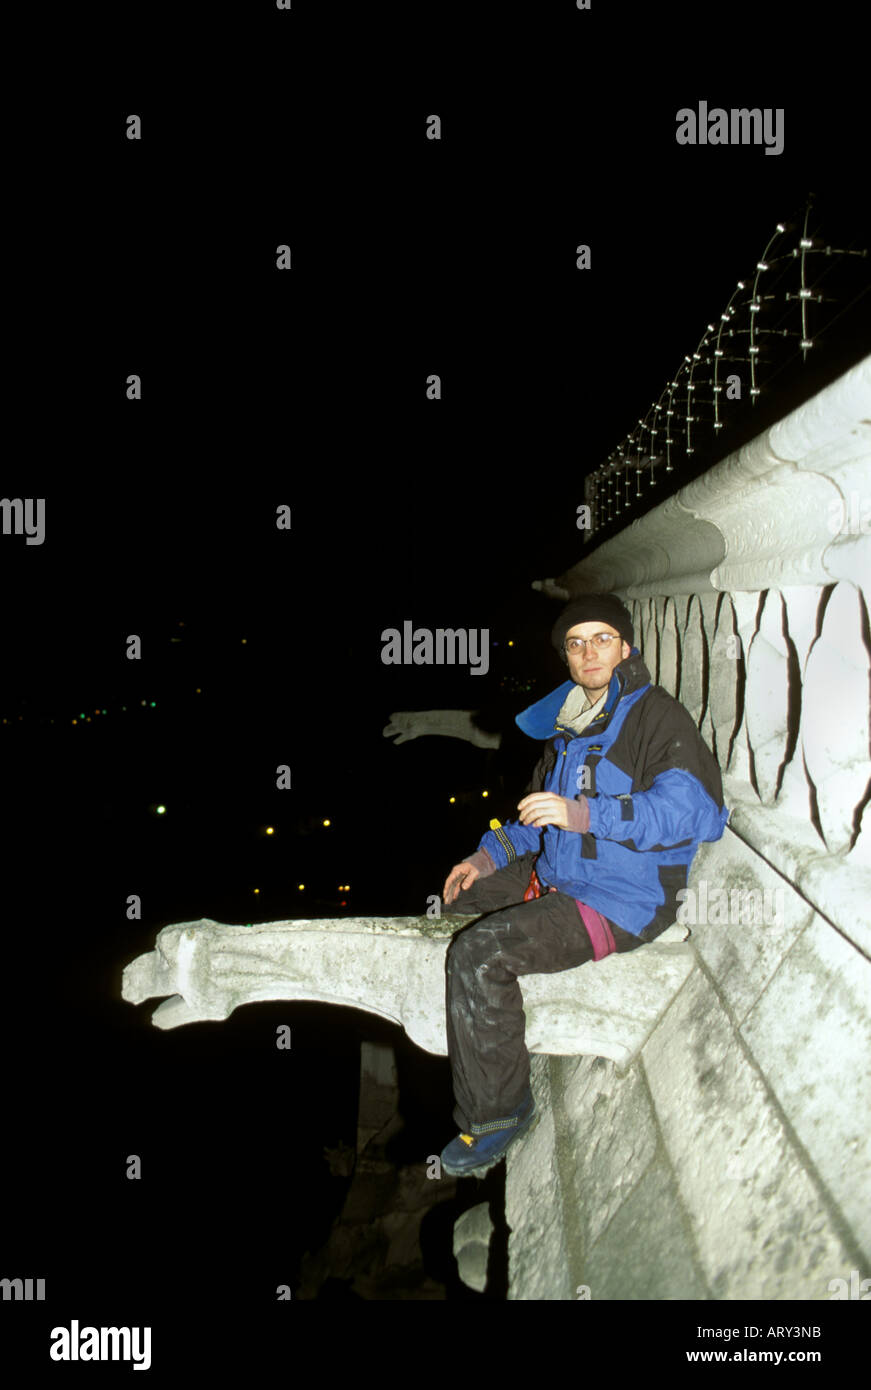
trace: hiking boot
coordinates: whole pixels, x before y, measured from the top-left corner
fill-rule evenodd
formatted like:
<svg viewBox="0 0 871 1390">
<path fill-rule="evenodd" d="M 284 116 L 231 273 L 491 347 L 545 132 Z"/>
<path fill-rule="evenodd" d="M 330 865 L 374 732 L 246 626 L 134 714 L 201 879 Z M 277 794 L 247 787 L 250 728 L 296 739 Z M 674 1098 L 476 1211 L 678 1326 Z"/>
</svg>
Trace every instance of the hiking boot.
<svg viewBox="0 0 871 1390">
<path fill-rule="evenodd" d="M 481 1177 L 503 1159 L 509 1147 L 520 1135 L 531 1131 L 537 1125 L 539 1117 L 531 1090 L 528 1088 L 518 1107 L 510 1115 L 483 1125 L 471 1125 L 471 1133 L 461 1133 L 442 1150 L 441 1161 L 444 1172 L 456 1176 L 473 1176 Z"/>
</svg>

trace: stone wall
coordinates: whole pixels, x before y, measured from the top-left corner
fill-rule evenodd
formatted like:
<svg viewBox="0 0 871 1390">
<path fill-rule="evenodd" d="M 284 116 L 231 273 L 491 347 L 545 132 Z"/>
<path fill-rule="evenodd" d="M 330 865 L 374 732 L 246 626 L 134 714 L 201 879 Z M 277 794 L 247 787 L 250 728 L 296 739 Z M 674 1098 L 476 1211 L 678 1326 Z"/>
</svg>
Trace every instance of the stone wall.
<svg viewBox="0 0 871 1390">
<path fill-rule="evenodd" d="M 712 923 L 692 928 L 694 967 L 667 1012 L 630 1066 L 595 1057 L 533 1057 L 533 1084 L 545 1117 L 534 1132 L 507 1155 L 506 1214 L 509 1227 L 510 1297 L 517 1299 L 572 1299 L 581 1295 L 596 1299 L 827 1299 L 829 1280 L 871 1270 L 868 1058 L 871 1053 L 871 966 L 861 954 L 794 894 L 783 926 L 748 927 L 742 934 Z M 701 848 L 691 881 L 731 872 L 729 853 L 750 854 L 735 836 L 730 843 Z"/>
<path fill-rule="evenodd" d="M 685 905 L 692 968 L 632 1063 L 587 1056 L 533 1058 L 534 1082 L 544 1121 L 508 1154 L 506 1185 L 512 1299 L 831 1299 L 830 1281 L 871 1276 L 871 839 L 866 810 L 871 780 L 869 705 L 871 646 L 864 582 L 871 573 L 871 361 L 867 359 L 809 402 L 609 542 L 563 577 L 538 584 L 560 598 L 602 588 L 618 592 L 633 612 L 639 644 L 654 679 L 684 702 L 720 762 L 731 819 L 722 841 L 702 847 L 694 862 Z"/>
</svg>

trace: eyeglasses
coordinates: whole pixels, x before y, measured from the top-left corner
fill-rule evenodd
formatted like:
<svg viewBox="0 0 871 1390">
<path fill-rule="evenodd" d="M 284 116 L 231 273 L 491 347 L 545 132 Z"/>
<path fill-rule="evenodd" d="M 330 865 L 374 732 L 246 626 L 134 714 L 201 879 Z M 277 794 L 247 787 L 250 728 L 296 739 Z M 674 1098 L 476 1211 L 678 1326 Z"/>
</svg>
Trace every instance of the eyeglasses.
<svg viewBox="0 0 871 1390">
<path fill-rule="evenodd" d="M 568 653 L 573 655 L 586 650 L 587 645 L 592 646 L 601 650 L 606 648 L 614 641 L 619 639 L 619 635 L 600 633 L 589 639 L 582 639 L 578 637 L 572 637 L 565 644 L 565 649 Z"/>
</svg>

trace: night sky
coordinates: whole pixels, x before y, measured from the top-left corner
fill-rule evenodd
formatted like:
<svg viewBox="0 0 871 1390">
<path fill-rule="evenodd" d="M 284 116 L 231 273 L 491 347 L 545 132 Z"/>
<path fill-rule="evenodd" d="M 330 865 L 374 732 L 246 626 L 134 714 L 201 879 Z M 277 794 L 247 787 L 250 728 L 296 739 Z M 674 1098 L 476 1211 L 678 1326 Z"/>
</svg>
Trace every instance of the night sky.
<svg viewBox="0 0 871 1390">
<path fill-rule="evenodd" d="M 34 286 L 7 380 L 9 412 L 23 436 L 4 469 L 4 497 L 45 497 L 46 543 L 0 535 L 4 617 L 0 724 L 5 808 L 5 997 L 7 1230 L 1 1275 L 44 1275 L 53 1289 L 47 1318 L 155 1324 L 181 1340 L 179 1306 L 258 1308 L 325 1236 L 342 1200 L 321 1156 L 323 1145 L 354 1141 L 359 1037 L 390 1039 L 421 1065 L 427 1095 L 408 1084 L 409 1132 L 422 1160 L 452 1139 L 450 1072 L 388 1027 L 353 1011 L 274 1003 L 163 1034 L 120 995 L 121 970 L 169 923 L 207 917 L 232 924 L 309 916 L 418 914 L 496 816 L 511 818 L 538 753 L 513 716 L 565 678 L 548 638 L 556 606 L 530 587 L 581 559 L 583 479 L 633 427 L 759 255 L 774 227 L 814 190 L 834 236 L 869 245 L 860 87 L 844 54 L 833 86 L 830 26 L 804 34 L 829 85 L 808 79 L 786 9 L 791 58 L 777 63 L 780 8 L 755 48 L 735 7 L 665 21 L 665 10 L 551 5 L 469 19 L 463 5 L 389 19 L 354 5 L 332 31 L 320 6 L 294 3 L 292 18 L 260 5 L 234 22 L 210 17 L 203 46 L 151 12 L 140 49 L 116 19 L 120 62 L 85 65 L 74 88 L 33 111 L 29 128 L 42 181 L 14 230 L 19 276 Z M 676 109 L 698 103 L 785 108 L 785 149 L 678 147 Z M 384 665 L 381 633 L 408 620 L 422 628 L 489 629 L 490 669 Z M 499 754 L 433 737 L 396 746 L 381 733 L 394 710 L 470 708 L 505 735 Z M 694 58 L 687 68 L 670 26 L 690 25 Z M 278 1023 L 293 1026 L 292 1055 L 274 1051 Z M 126 1181 L 129 1153 L 141 1154 L 148 1181 Z M 291 244 L 292 272 L 275 270 L 274 247 Z M 123 138 L 130 112 L 143 117 L 143 141 Z M 130 372 L 142 374 L 143 400 L 124 399 Z M 424 138 L 429 113 L 442 115 L 442 141 Z M 575 269 L 577 244 L 592 246 L 592 270 Z M 426 400 L 426 376 L 441 374 L 443 399 Z M 126 920 L 128 894 L 142 895 L 142 921 Z M 275 790 L 277 765 L 291 766 L 292 790 Z M 128 635 L 141 636 L 142 661 L 124 658 Z M 292 508 L 291 530 L 275 530 L 279 506 Z"/>
</svg>

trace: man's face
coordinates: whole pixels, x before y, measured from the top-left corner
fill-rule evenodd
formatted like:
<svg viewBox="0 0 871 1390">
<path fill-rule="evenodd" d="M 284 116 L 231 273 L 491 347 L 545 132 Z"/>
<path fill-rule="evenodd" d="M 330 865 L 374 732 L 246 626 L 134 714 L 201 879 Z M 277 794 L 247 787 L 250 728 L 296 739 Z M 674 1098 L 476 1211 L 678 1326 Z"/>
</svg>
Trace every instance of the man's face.
<svg viewBox="0 0 871 1390">
<path fill-rule="evenodd" d="M 600 621 L 590 621 L 570 627 L 564 640 L 570 672 L 573 680 L 584 687 L 593 703 L 608 686 L 614 668 L 632 652 L 629 644 L 621 638 L 613 627 Z M 588 640 L 601 634 L 607 634 L 615 640 L 600 646 Z M 572 638 L 587 640 L 587 645 L 572 652 Z"/>
</svg>

